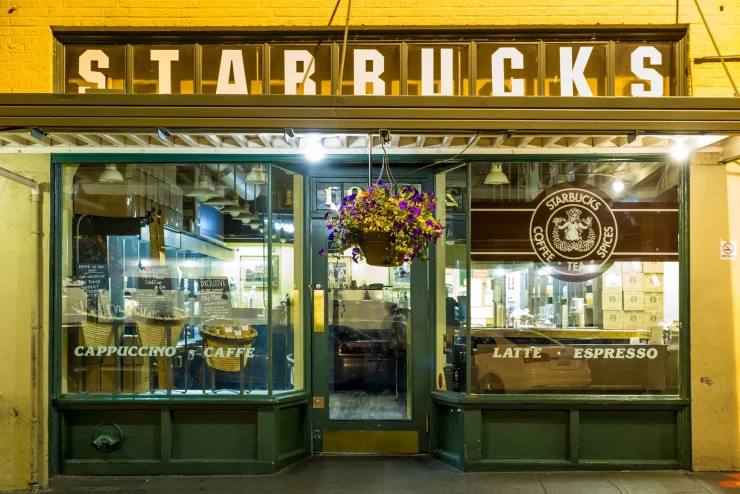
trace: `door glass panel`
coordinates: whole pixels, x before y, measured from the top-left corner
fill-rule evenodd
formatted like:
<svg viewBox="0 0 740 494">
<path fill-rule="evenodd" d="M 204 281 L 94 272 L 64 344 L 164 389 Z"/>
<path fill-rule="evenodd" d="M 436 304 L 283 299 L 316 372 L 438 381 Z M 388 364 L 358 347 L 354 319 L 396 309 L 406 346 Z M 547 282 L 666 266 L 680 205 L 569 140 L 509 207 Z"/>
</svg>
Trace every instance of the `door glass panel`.
<svg viewBox="0 0 740 494">
<path fill-rule="evenodd" d="M 364 262 L 352 263 L 348 250 L 343 257 L 330 259 L 328 276 L 329 286 L 328 296 L 330 420 L 402 420 L 411 418 L 411 401 L 409 357 L 410 351 L 410 265 L 394 268 L 373 267 Z"/>
</svg>

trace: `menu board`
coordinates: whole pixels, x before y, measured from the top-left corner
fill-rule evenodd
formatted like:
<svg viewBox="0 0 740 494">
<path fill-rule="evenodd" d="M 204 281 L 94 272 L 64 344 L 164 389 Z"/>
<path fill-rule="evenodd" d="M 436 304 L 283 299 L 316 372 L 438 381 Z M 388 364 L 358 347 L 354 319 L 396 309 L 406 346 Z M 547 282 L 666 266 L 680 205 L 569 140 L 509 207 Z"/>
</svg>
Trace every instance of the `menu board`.
<svg viewBox="0 0 740 494">
<path fill-rule="evenodd" d="M 207 320 L 214 319 L 232 319 L 232 308 L 229 293 L 229 283 L 227 277 L 213 277 L 211 278 L 201 278 L 199 282 L 200 288 L 200 293 L 199 298 L 202 317 Z"/>
<path fill-rule="evenodd" d="M 136 299 L 139 305 L 138 310 L 146 315 L 155 316 L 170 316 L 173 312 L 173 303 L 174 273 L 172 267 L 168 266 L 158 266 L 154 267 L 147 267 L 139 272 L 137 278 L 137 287 Z"/>
<path fill-rule="evenodd" d="M 107 264 L 86 264 L 79 264 L 77 270 L 77 277 L 82 283 L 84 289 L 87 293 L 88 298 L 97 297 L 100 290 L 108 290 L 108 268 Z"/>
</svg>

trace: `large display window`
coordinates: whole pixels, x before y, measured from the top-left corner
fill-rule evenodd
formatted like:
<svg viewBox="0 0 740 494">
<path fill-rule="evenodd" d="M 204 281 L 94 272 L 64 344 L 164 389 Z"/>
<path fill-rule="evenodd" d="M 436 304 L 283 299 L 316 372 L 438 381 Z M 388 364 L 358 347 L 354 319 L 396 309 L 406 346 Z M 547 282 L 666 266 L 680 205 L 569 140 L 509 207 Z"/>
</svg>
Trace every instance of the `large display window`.
<svg viewBox="0 0 740 494">
<path fill-rule="evenodd" d="M 447 288 L 444 304 L 437 296 L 438 388 L 450 391 L 466 391 L 484 394 L 526 393 L 619 394 L 679 394 L 679 304 L 679 165 L 665 161 L 645 162 L 626 161 L 475 163 L 438 175 L 437 185 L 449 200 L 438 216 L 446 221 L 448 241 L 437 247 L 437 283 Z M 460 200 L 469 211 L 456 215 L 454 174 L 470 195 Z M 459 225 L 469 220 L 469 228 Z"/>
<path fill-rule="evenodd" d="M 303 276 L 304 271 L 303 176 L 270 164 L 205 164 L 191 165 L 126 164 L 68 165 L 63 167 L 62 265 L 62 295 L 63 351 L 62 394 L 240 394 L 269 394 L 304 389 Z"/>
</svg>

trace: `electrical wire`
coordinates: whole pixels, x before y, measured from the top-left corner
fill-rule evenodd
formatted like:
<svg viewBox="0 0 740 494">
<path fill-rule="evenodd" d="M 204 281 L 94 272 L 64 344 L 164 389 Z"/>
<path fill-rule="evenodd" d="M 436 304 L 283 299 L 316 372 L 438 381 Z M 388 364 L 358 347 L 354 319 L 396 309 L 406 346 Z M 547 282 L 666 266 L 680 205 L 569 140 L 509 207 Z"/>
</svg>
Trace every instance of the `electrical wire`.
<svg viewBox="0 0 740 494">
<path fill-rule="evenodd" d="M 480 131 L 477 131 L 474 137 L 470 141 L 464 149 L 463 149 L 457 154 L 449 158 L 432 163 L 413 170 L 402 177 L 400 181 L 402 181 L 412 174 L 428 168 L 449 162 L 456 159 L 466 152 L 476 141 L 480 134 Z"/>
<path fill-rule="evenodd" d="M 733 88 L 735 97 L 740 97 L 740 94 L 733 78 L 716 42 L 714 37 L 706 20 L 699 4 L 698 0 L 694 0 L 694 2 L 712 43 L 723 67 L 726 74 Z"/>
<path fill-rule="evenodd" d="M 304 85 L 308 77 L 308 75 L 311 71 L 313 67 L 317 53 L 322 44 L 325 40 L 319 40 L 316 45 L 313 51 L 311 59 L 305 72 L 301 84 Z M 340 4 L 342 0 L 337 0 L 333 11 L 327 26 L 330 27 L 335 17 L 338 10 Z"/>
</svg>

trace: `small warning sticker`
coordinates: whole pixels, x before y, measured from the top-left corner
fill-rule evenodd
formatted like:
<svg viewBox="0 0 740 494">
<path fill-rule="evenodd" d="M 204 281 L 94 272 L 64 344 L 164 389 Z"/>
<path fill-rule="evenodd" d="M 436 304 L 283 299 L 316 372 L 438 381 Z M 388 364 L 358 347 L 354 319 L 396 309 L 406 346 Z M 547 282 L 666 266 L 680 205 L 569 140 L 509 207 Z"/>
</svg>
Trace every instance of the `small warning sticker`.
<svg viewBox="0 0 740 494">
<path fill-rule="evenodd" d="M 725 260 L 737 260 L 737 241 L 728 241 L 720 240 L 720 259 Z"/>
</svg>

